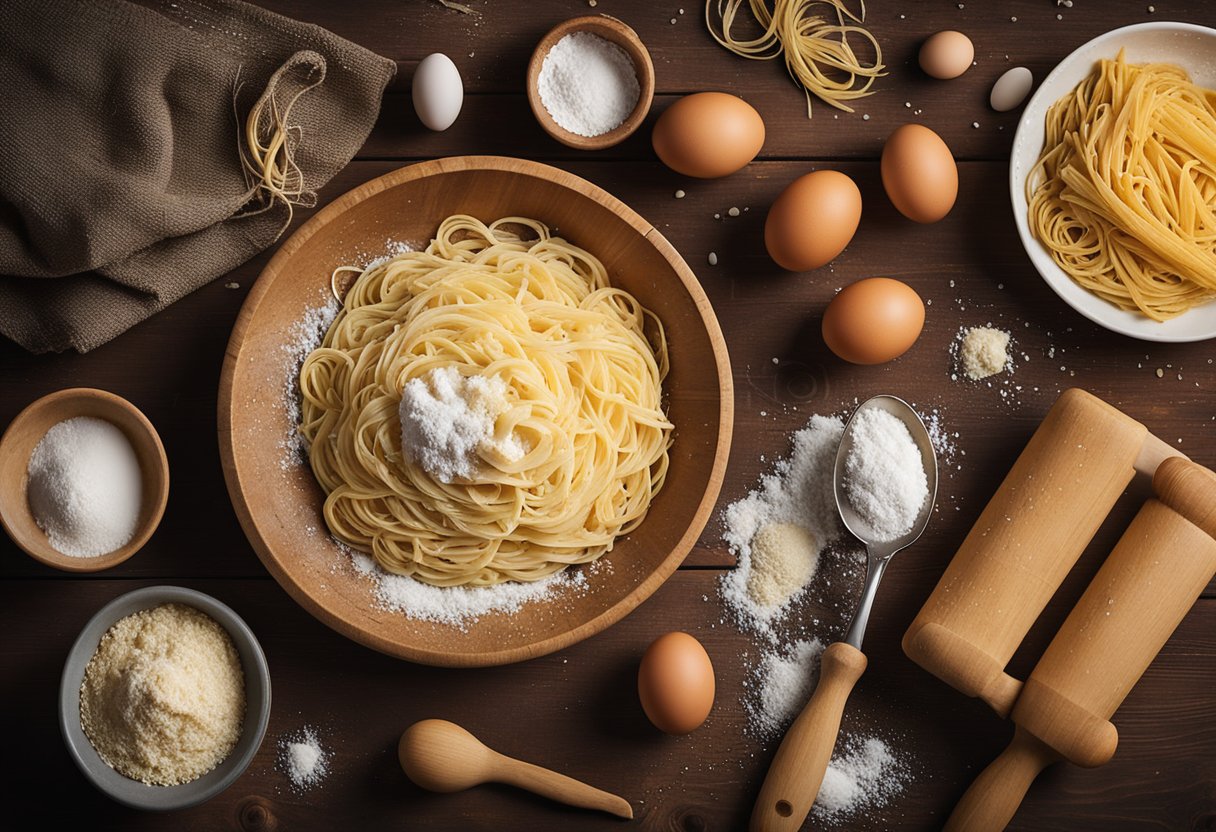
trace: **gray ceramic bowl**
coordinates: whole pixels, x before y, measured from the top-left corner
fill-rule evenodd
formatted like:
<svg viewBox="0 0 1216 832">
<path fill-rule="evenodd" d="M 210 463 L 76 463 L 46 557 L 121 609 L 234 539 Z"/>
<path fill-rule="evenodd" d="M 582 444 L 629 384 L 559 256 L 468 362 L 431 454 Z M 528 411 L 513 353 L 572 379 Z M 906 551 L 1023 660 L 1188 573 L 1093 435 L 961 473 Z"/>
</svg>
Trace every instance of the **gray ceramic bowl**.
<svg viewBox="0 0 1216 832">
<path fill-rule="evenodd" d="M 268 725 L 271 703 L 271 684 L 267 661 L 259 643 L 247 624 L 229 607 L 208 595 L 188 588 L 171 586 L 155 586 L 132 591 L 108 603 L 89 620 L 69 652 L 60 687 L 60 724 L 69 753 L 92 784 L 117 802 L 139 809 L 162 811 L 180 809 L 200 804 L 219 794 L 239 778 L 257 753 Z M 173 602 L 192 606 L 212 617 L 228 632 L 238 652 L 244 671 L 246 694 L 246 713 L 241 737 L 228 757 L 214 769 L 196 780 L 178 786 L 150 786 L 128 778 L 113 769 L 101 759 L 83 731 L 80 719 L 80 690 L 86 667 L 103 635 L 116 621 L 135 612 Z"/>
</svg>

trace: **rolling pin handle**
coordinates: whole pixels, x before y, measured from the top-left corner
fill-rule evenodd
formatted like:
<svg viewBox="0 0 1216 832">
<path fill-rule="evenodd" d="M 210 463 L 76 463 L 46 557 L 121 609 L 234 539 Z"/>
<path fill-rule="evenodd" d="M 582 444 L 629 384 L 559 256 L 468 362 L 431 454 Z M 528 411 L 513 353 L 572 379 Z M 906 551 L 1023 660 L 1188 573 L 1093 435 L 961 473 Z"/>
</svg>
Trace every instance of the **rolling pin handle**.
<svg viewBox="0 0 1216 832">
<path fill-rule="evenodd" d="M 1021 691 L 1022 682 L 1004 672 L 1000 662 L 976 644 L 936 622 L 928 622 L 918 627 L 915 623 L 907 632 L 902 641 L 903 650 L 911 659 L 932 672 L 948 684 L 966 695 L 982 699 L 1002 718 L 1008 717 Z"/>
<path fill-rule="evenodd" d="M 977 778 L 968 789 L 945 824 L 943 832 L 1000 832 L 1007 827 L 1023 800 L 1030 786 L 1045 767 L 1061 759 L 1055 751 L 1019 726 L 1010 745 Z"/>
<path fill-rule="evenodd" d="M 1167 460 L 1173 458 L 1188 460 L 1188 458 L 1178 450 L 1151 433 L 1146 433 L 1139 452 L 1133 466 L 1136 472 L 1143 474 L 1150 478 L 1154 478 L 1159 467 Z"/>
<path fill-rule="evenodd" d="M 1157 469 L 1153 479 L 1154 490 L 1160 500 L 1191 523 L 1204 531 L 1211 537 L 1216 538 L 1216 473 L 1183 457 L 1165 459 Z"/>
<path fill-rule="evenodd" d="M 1023 687 L 1023 682 L 1005 672 L 1001 672 L 980 692 L 979 698 L 990 706 L 996 714 L 1002 718 L 1007 718 L 1012 710 L 1018 698 Z"/>
</svg>

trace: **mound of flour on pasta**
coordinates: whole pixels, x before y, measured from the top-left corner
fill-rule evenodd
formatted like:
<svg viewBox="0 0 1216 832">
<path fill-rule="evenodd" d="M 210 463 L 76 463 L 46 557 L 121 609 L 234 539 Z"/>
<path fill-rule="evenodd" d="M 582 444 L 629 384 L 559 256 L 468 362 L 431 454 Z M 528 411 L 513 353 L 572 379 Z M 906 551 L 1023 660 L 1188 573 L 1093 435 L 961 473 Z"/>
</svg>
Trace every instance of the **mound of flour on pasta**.
<svg viewBox="0 0 1216 832">
<path fill-rule="evenodd" d="M 499 437 L 496 431 L 497 418 L 510 407 L 505 380 L 500 376 L 464 376 L 453 366 L 432 369 L 424 376 L 412 379 L 405 384 L 399 409 L 403 452 L 408 462 L 417 464 L 441 482 L 449 483 L 458 478 L 473 480 L 479 473 L 481 455 L 499 455 L 510 463 L 523 457 L 528 450 L 513 431 Z"/>
</svg>

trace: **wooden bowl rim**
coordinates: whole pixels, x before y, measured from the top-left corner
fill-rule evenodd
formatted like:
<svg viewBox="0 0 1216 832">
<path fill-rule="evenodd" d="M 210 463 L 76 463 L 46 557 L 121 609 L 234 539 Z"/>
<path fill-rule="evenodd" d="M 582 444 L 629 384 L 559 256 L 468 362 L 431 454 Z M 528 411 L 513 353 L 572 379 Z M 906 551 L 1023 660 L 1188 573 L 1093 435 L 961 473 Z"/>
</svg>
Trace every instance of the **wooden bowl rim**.
<svg viewBox="0 0 1216 832">
<path fill-rule="evenodd" d="M 283 243 L 260 274 L 241 308 L 224 355 L 218 400 L 217 429 L 223 473 L 233 507 L 242 528 L 264 566 L 292 598 L 317 619 L 343 635 L 380 652 L 421 664 L 452 667 L 477 667 L 509 664 L 551 653 L 595 635 L 626 616 L 670 577 L 696 542 L 708 521 L 723 483 L 733 430 L 734 397 L 732 372 L 723 335 L 709 299 L 689 266 L 661 233 L 628 206 L 589 181 L 561 169 L 533 161 L 499 156 L 456 156 L 411 164 L 366 182 L 334 200 L 305 223 Z M 284 264 L 314 235 L 355 205 L 384 190 L 433 175 L 468 171 L 495 171 L 530 176 L 570 189 L 613 211 L 652 244 L 676 274 L 696 306 L 712 346 L 719 390 L 719 426 L 709 480 L 688 528 L 662 562 L 626 596 L 595 617 L 570 630 L 539 641 L 507 649 L 459 653 L 410 645 L 382 636 L 330 610 L 297 583 L 268 546 L 247 503 L 233 443 L 234 401 L 232 394 L 233 381 L 254 314 Z"/>
<path fill-rule="evenodd" d="M 136 436 L 123 431 L 139 457 L 149 453 L 157 461 L 150 468 L 155 486 L 151 495 L 145 493 L 141 513 L 149 512 L 133 537 L 125 546 L 103 555 L 87 557 L 74 557 L 55 551 L 47 541 L 31 541 L 15 527 L 4 508 L 9 502 L 0 502 L 0 524 L 14 543 L 33 559 L 45 565 L 65 572 L 86 573 L 103 571 L 126 561 L 144 546 L 158 527 L 167 504 L 170 474 L 167 457 L 162 441 L 154 426 L 142 411 L 129 401 L 111 392 L 95 388 L 78 387 L 58 390 L 38 398 L 25 407 L 9 424 L 0 438 L 0 456 L 15 452 L 10 446 L 20 427 L 48 408 L 65 401 L 93 400 L 127 413 L 143 428 Z M 24 495 L 27 483 L 24 475 L 19 492 Z M 28 501 L 18 501 L 23 505 L 28 516 Z"/>
<path fill-rule="evenodd" d="M 526 88 L 530 107 L 537 121 L 548 135 L 566 146 L 581 150 L 601 150 L 617 145 L 633 134 L 642 124 L 652 105 L 655 88 L 655 78 L 653 62 L 646 46 L 634 29 L 620 20 L 607 14 L 599 14 L 572 18 L 557 24 L 544 35 L 534 49 L 528 64 Z M 566 35 L 578 31 L 588 31 L 601 36 L 624 49 L 632 61 L 640 86 L 638 103 L 622 123 L 612 130 L 597 136 L 581 136 L 562 127 L 553 119 L 541 100 L 538 87 L 538 80 L 544 59 L 557 41 Z"/>
</svg>

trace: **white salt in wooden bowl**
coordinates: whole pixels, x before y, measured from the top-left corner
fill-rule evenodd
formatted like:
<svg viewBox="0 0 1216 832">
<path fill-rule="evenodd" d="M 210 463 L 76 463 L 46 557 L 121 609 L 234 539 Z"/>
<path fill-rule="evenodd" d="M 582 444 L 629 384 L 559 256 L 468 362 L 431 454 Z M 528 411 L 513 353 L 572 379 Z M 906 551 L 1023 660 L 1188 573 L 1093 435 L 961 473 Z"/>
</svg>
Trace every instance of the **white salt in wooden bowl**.
<svg viewBox="0 0 1216 832">
<path fill-rule="evenodd" d="M 551 29 L 535 47 L 528 66 L 526 87 L 530 106 L 535 117 L 546 133 L 561 143 L 579 150 L 601 150 L 617 145 L 634 133 L 643 122 L 652 104 L 655 87 L 654 67 L 649 52 L 635 31 L 623 22 L 607 15 L 591 15 L 567 20 Z M 538 82 L 545 58 L 556 43 L 566 36 L 576 32 L 586 32 L 600 37 L 623 48 L 633 64 L 640 88 L 639 100 L 634 108 L 621 124 L 612 130 L 596 136 L 583 136 L 567 130 L 557 123 L 542 102 Z"/>
<path fill-rule="evenodd" d="M 53 568 L 70 572 L 94 572 L 110 568 L 124 562 L 142 548 L 158 526 L 166 506 L 169 486 L 169 469 L 164 447 L 155 428 L 142 412 L 127 400 L 106 391 L 89 388 L 72 388 L 54 392 L 31 403 L 12 421 L 0 439 L 0 522 L 13 541 L 33 559 Z M 135 534 L 127 544 L 109 553 L 90 557 L 72 557 L 56 550 L 32 514 L 27 496 L 28 468 L 33 451 L 50 428 L 63 421 L 82 416 L 95 417 L 112 423 L 122 431 L 134 449 L 141 473 L 143 500 Z"/>
<path fill-rule="evenodd" d="M 669 577 L 695 543 L 713 510 L 725 471 L 733 420 L 733 390 L 726 348 L 712 308 L 692 270 L 653 225 L 599 187 L 562 170 L 529 161 L 496 157 L 458 157 L 414 164 L 367 183 L 328 205 L 285 242 L 260 276 L 237 319 L 224 362 L 219 398 L 219 445 L 229 493 L 243 529 L 268 570 L 303 608 L 347 637 L 386 653 L 426 664 L 460 666 L 505 664 L 546 654 L 598 633 L 634 609 Z M 663 321 L 670 349 L 670 373 L 664 384 L 665 400 L 676 428 L 666 486 L 656 498 L 644 523 L 585 573 L 586 586 L 561 589 L 510 612 L 491 612 L 464 626 L 416 619 L 378 604 L 372 580 L 356 571 L 327 530 L 320 511 L 325 498 L 306 463 L 287 446 L 296 429 L 296 375 L 302 355 L 292 354 L 304 322 L 330 299 L 330 278 L 334 267 L 367 261 L 385 252 L 386 240 L 426 245 L 444 217 L 465 212 L 486 221 L 514 215 L 537 219 L 602 260 L 613 284 L 628 290 Z"/>
</svg>

